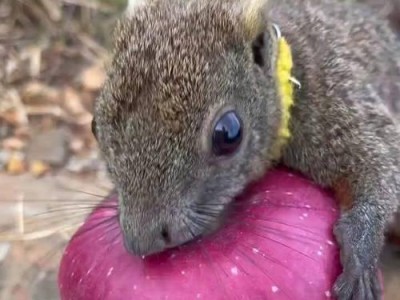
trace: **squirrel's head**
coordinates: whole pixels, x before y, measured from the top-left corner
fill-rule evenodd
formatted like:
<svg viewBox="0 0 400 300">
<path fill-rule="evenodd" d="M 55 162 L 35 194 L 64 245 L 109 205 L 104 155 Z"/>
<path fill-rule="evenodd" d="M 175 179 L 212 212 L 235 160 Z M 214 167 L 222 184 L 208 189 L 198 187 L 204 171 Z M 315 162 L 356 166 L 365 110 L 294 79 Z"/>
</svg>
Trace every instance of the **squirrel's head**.
<svg viewBox="0 0 400 300">
<path fill-rule="evenodd" d="M 95 105 L 93 129 L 119 195 L 120 222 L 127 249 L 138 255 L 146 255 L 179 245 L 200 236 L 211 232 L 220 225 L 228 205 L 248 183 L 264 173 L 270 161 L 269 152 L 276 137 L 280 111 L 276 85 L 275 68 L 277 40 L 271 25 L 266 18 L 265 1 L 225 0 L 165 1 L 139 1 L 139 6 L 132 5 L 130 13 L 117 25 L 115 50 L 107 81 Z"/>
</svg>

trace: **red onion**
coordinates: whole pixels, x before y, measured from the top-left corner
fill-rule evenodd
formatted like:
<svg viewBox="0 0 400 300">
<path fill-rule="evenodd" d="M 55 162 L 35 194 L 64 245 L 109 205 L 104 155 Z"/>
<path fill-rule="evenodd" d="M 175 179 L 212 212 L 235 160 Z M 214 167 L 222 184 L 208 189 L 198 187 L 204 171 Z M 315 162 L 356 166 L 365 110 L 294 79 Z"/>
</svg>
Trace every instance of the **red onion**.
<svg viewBox="0 0 400 300">
<path fill-rule="evenodd" d="M 251 186 L 234 204 L 235 209 L 225 226 L 212 235 L 201 240 L 144 259 L 130 255 L 124 249 L 117 217 L 116 198 L 111 197 L 95 210 L 71 240 L 64 253 L 59 272 L 59 286 L 62 300 L 77 300 L 184 299 L 314 299 L 327 299 L 331 297 L 331 287 L 341 270 L 338 248 L 332 233 L 334 223 L 338 216 L 337 206 L 332 195 L 328 190 L 324 190 L 299 175 L 284 169 L 278 169 L 268 173 L 260 182 Z"/>
</svg>

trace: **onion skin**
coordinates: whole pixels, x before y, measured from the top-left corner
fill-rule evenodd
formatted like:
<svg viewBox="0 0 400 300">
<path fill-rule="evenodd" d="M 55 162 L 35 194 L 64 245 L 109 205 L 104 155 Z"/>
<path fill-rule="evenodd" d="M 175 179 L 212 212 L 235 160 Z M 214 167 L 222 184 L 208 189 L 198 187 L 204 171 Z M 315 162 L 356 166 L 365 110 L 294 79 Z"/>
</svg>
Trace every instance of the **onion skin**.
<svg viewBox="0 0 400 300">
<path fill-rule="evenodd" d="M 331 288 L 341 270 L 338 247 L 333 234 L 333 226 L 339 215 L 338 207 L 330 191 L 322 189 L 303 177 L 286 169 L 279 168 L 270 172 L 259 182 L 251 186 L 236 200 L 235 209 L 225 226 L 209 237 L 185 245 L 144 259 L 130 255 L 125 251 L 118 222 L 115 197 L 110 197 L 92 213 L 68 244 L 62 259 L 59 272 L 59 287 L 61 300 L 75 300 L 186 299 L 299 299 L 332 299 Z"/>
</svg>

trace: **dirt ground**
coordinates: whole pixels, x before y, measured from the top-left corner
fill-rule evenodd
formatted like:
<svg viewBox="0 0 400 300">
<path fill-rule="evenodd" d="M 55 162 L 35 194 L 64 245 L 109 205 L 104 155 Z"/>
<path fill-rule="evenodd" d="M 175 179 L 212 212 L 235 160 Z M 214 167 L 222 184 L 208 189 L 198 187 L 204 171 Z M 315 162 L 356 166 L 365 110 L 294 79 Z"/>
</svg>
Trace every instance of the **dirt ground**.
<svg viewBox="0 0 400 300">
<path fill-rule="evenodd" d="M 78 227 L 90 209 L 75 208 L 82 202 L 94 206 L 101 198 L 89 194 L 105 196 L 110 187 L 102 164 L 99 160 L 96 145 L 91 132 L 92 104 L 105 77 L 105 67 L 112 28 L 116 18 L 125 4 L 125 0 L 27 0 L 23 1 L 1 0 L 0 6 L 0 300 L 54 300 L 59 298 L 56 282 L 57 269 L 61 253 L 72 232 Z"/>
<path fill-rule="evenodd" d="M 125 0 L 1 0 L 0 5 L 0 300 L 59 300 L 56 282 L 58 263 L 65 244 L 90 210 L 84 208 L 77 213 L 73 209 L 83 201 L 93 206 L 108 192 L 111 186 L 108 180 L 91 132 L 92 106 L 105 77 L 105 66 L 109 58 L 108 53 L 112 25 L 125 4 Z M 386 249 L 382 259 L 385 278 L 386 299 L 400 299 L 400 248 L 392 247 Z M 377 0 L 364 0 L 373 3 L 381 3 Z"/>
<path fill-rule="evenodd" d="M 105 195 L 109 182 L 100 178 L 82 178 L 63 173 L 55 176 L 51 176 L 38 180 L 29 174 L 18 177 L 0 174 L 0 188 L 2 195 L 0 206 L 1 216 L 6 215 L 7 219 L 2 221 L 3 224 L 16 224 L 6 232 L 14 235 L 1 239 L 0 246 L 0 300 L 55 300 L 59 299 L 56 281 L 57 269 L 62 252 L 71 232 L 78 226 L 83 219 L 83 215 L 71 217 L 71 211 L 67 209 L 56 210 L 61 207 L 65 208 L 66 198 L 68 205 L 86 201 L 98 202 L 98 198 L 70 190 L 78 190 L 100 195 Z M 24 227 L 24 235 L 25 241 L 12 241 L 19 238 L 21 215 L 19 203 L 23 203 Z M 71 225 L 73 230 L 68 230 L 67 225 Z M 37 217 L 43 213 L 45 217 Z M 13 201 L 3 201 L 9 198 Z M 51 207 L 56 208 L 54 212 Z"/>
</svg>

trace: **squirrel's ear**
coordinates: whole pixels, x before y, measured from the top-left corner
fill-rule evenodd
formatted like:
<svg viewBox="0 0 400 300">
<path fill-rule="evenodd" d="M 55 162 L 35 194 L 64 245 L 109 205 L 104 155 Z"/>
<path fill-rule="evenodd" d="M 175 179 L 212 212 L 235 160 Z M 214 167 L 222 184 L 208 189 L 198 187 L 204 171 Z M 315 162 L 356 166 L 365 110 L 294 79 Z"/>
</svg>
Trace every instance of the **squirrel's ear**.
<svg viewBox="0 0 400 300">
<path fill-rule="evenodd" d="M 245 38 L 251 44 L 253 53 L 254 62 L 259 66 L 264 67 L 268 62 L 269 49 L 268 44 L 268 33 L 269 31 L 268 26 L 267 13 L 267 9 L 268 0 L 242 0 L 243 10 L 242 12 L 243 16 L 243 24 L 244 28 Z"/>
<path fill-rule="evenodd" d="M 268 0 L 242 0 L 243 10 L 243 23 L 245 31 L 246 37 L 249 41 L 255 40 L 261 34 L 266 30 L 267 22 L 266 17 L 266 13 Z"/>
</svg>

